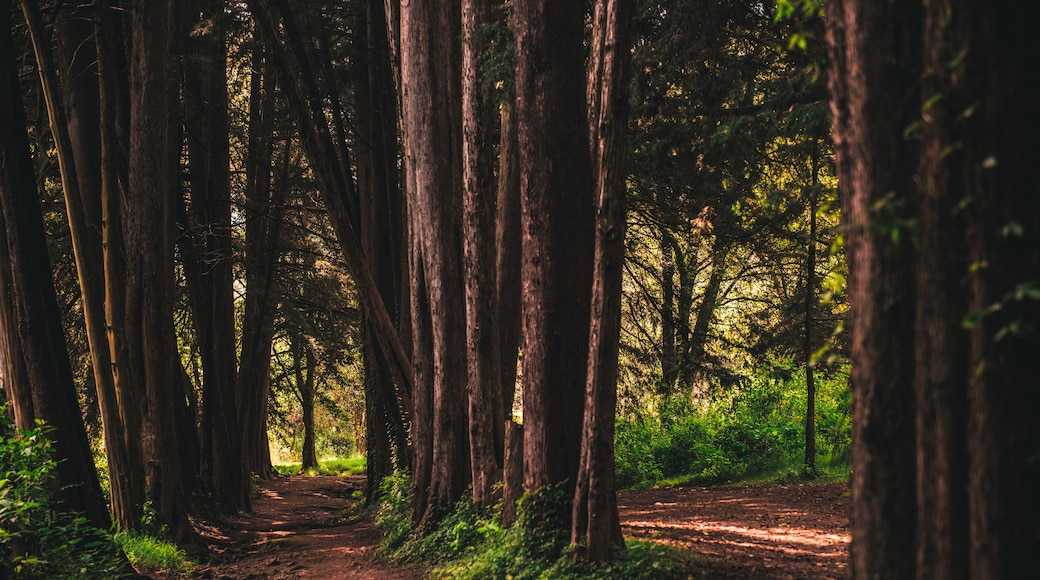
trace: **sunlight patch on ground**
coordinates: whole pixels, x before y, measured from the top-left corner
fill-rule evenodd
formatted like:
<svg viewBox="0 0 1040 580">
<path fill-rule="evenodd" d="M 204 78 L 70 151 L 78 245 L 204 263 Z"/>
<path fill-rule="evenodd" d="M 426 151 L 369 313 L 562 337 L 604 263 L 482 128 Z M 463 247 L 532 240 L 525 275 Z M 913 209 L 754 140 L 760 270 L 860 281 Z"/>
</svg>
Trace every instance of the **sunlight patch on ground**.
<svg viewBox="0 0 1040 580">
<path fill-rule="evenodd" d="M 280 494 L 271 490 L 265 489 L 261 490 L 261 494 L 266 498 L 279 501 L 283 501 L 284 499 Z"/>
<path fill-rule="evenodd" d="M 650 521 L 628 521 L 624 525 L 629 528 L 634 528 L 646 532 L 665 529 L 700 532 L 705 538 L 701 540 L 714 543 L 734 545 L 740 547 L 753 547 L 758 542 L 768 542 L 772 548 L 794 555 L 840 555 L 840 551 L 833 554 L 819 554 L 818 549 L 822 547 L 843 547 L 851 541 L 848 534 L 825 534 L 813 529 L 780 527 L 774 528 L 747 528 L 728 525 L 721 522 L 710 522 L 669 523 Z M 736 535 L 747 540 L 743 541 L 726 539 L 723 535 Z"/>
</svg>

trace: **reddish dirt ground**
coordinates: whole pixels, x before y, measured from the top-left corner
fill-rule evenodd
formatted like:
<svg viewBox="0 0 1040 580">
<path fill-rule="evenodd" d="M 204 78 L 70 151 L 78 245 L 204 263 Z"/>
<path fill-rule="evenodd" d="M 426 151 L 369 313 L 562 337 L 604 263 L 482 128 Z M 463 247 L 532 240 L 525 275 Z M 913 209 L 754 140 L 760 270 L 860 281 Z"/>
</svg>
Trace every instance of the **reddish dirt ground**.
<svg viewBox="0 0 1040 580">
<path fill-rule="evenodd" d="M 849 537 L 847 485 L 841 484 L 732 488 L 676 488 L 624 491 L 618 495 L 624 533 L 629 537 L 661 541 L 694 553 L 706 579 L 754 578 L 768 580 L 845 578 Z M 281 477 L 261 484 L 261 496 L 253 502 L 254 513 L 232 518 L 224 529 L 205 527 L 200 532 L 213 560 L 198 567 L 192 577 L 219 580 L 283 580 L 301 578 L 419 580 L 423 571 L 390 566 L 375 555 L 380 537 L 371 524 L 352 517 L 353 493 L 363 487 L 362 477 Z M 153 574 L 155 580 L 172 580 L 173 576 Z"/>
<path fill-rule="evenodd" d="M 705 578 L 731 578 L 771 580 L 845 578 L 850 535 L 848 527 L 849 503 L 846 484 L 818 484 L 731 488 L 678 488 L 624 491 L 618 497 L 623 528 L 627 536 L 664 542 L 700 555 Z"/>
</svg>

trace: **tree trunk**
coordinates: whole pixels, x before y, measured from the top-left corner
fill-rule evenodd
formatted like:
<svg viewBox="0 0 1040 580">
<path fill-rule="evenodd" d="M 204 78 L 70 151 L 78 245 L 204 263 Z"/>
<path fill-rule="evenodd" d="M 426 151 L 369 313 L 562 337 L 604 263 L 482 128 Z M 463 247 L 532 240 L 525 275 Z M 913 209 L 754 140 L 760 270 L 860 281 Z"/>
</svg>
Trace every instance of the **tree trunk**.
<svg viewBox="0 0 1040 580">
<path fill-rule="evenodd" d="M 299 392 L 303 418 L 304 436 L 302 448 L 301 469 L 305 471 L 319 468 L 315 446 L 314 404 L 315 394 L 314 390 L 315 378 L 315 357 L 312 350 L 302 335 L 295 335 L 293 342 L 294 372 L 296 385 Z"/>
<path fill-rule="evenodd" d="M 633 3 L 629 0 L 598 0 L 595 5 L 591 54 L 587 90 L 590 125 L 590 149 L 594 172 L 597 210 L 588 364 L 581 457 L 574 500 L 571 542 L 587 560 L 601 562 L 610 561 L 614 548 L 623 549 L 625 545 L 620 526 L 616 494 L 614 441 L 621 314 L 622 278 L 624 268 L 626 219 L 625 215 L 628 91 L 631 72 L 631 26 Z"/>
<path fill-rule="evenodd" d="M 2 11 L 0 23 L 0 109 L 7 112 L 11 129 L 0 132 L 0 158 L 3 162 L 0 172 L 0 214 L 6 240 L 9 270 L 0 279 L 9 283 L 4 290 L 14 308 L 12 321 L 5 312 L 4 321 L 18 329 L 5 328 L 9 350 L 22 353 L 25 375 L 32 402 L 32 418 L 42 419 L 55 430 L 50 433 L 57 463 L 55 487 L 56 497 L 67 509 L 83 512 L 92 525 L 106 529 L 111 521 L 104 503 L 80 411 L 52 276 L 46 238 L 31 156 L 8 11 Z M 28 413 L 23 408 L 20 423 L 27 423 Z"/>
<path fill-rule="evenodd" d="M 460 14 L 456 1 L 436 5 L 413 3 L 401 5 L 403 138 L 405 155 L 405 171 L 409 173 L 407 191 L 412 239 L 418 239 L 430 314 L 429 320 L 433 351 L 432 448 L 432 469 L 426 518 L 459 498 L 469 482 L 465 402 L 466 366 L 459 354 L 466 351 L 465 302 L 463 279 L 461 213 L 462 195 L 460 120 L 461 116 L 460 81 L 458 67 Z"/>
<path fill-rule="evenodd" d="M 495 278 L 495 210 L 493 201 L 494 171 L 492 163 L 491 130 L 494 120 L 492 105 L 482 93 L 482 84 L 487 82 L 480 70 L 479 58 L 486 48 L 481 39 L 482 28 L 488 24 L 490 7 L 487 0 L 462 0 L 462 118 L 463 140 L 462 160 L 463 182 L 463 220 L 469 435 L 473 502 L 484 508 L 494 502 L 492 486 L 501 479 L 505 417 L 501 382 L 498 312 Z"/>
<path fill-rule="evenodd" d="M 270 385 L 273 320 L 275 305 L 272 298 L 275 269 L 278 259 L 284 186 L 272 187 L 274 87 L 274 82 L 262 49 L 258 47 L 253 53 L 250 90 L 245 195 L 245 293 L 237 392 L 240 403 L 240 423 L 242 427 L 242 458 L 246 472 L 267 479 L 274 475 L 270 463 L 266 423 Z M 288 167 L 288 151 L 291 134 L 291 128 L 286 136 L 284 165 Z"/>
<path fill-rule="evenodd" d="M 125 56 L 120 12 L 115 11 L 107 0 L 96 0 L 94 4 L 95 17 L 94 26 L 100 108 L 99 120 L 101 171 L 101 200 L 105 298 L 105 317 L 107 324 L 107 338 L 117 405 L 124 430 L 123 445 L 127 452 L 129 474 L 124 482 L 127 497 L 122 510 L 115 513 L 119 525 L 130 531 L 140 528 L 140 510 L 145 500 L 144 462 L 141 438 L 143 404 L 140 399 L 140 387 L 131 367 L 126 333 L 127 311 L 126 270 L 123 223 L 126 218 L 123 204 L 128 195 L 129 103 L 128 69 Z"/>
<path fill-rule="evenodd" d="M 570 529 L 570 500 L 573 496 L 580 460 L 582 423 L 588 355 L 594 228 L 593 182 L 590 161 L 584 84 L 585 72 L 583 43 L 585 14 L 584 3 L 519 0 L 514 3 L 516 54 L 517 127 L 520 156 L 523 251 L 522 274 L 523 301 L 524 387 L 523 395 L 525 466 L 524 487 L 529 493 L 547 486 L 562 484 L 567 503 L 560 514 L 540 514 L 565 532 Z"/>
<path fill-rule="evenodd" d="M 848 292 L 851 309 L 851 350 L 854 405 L 851 572 L 854 578 L 908 578 L 915 575 L 915 527 L 911 514 L 916 514 L 914 434 L 914 253 L 907 222 L 914 217 L 911 208 L 917 155 L 914 146 L 903 138 L 904 131 L 915 121 L 920 101 L 914 89 L 919 79 L 920 12 L 912 3 L 865 3 L 840 0 L 828 4 L 828 38 L 831 66 L 829 84 L 848 267 Z"/>
<path fill-rule="evenodd" d="M 816 474 L 815 391 L 813 353 L 813 341 L 812 328 L 814 323 L 813 314 L 815 302 L 816 272 L 816 256 L 818 173 L 819 153 L 815 140 L 812 149 L 812 181 L 808 190 L 809 204 L 808 210 L 809 224 L 808 240 L 806 246 L 806 289 L 804 309 L 805 313 L 803 354 L 805 367 L 807 400 L 804 439 L 805 437 L 804 472 L 807 476 Z"/>
<path fill-rule="evenodd" d="M 384 304 L 395 309 L 392 315 L 398 327 L 408 315 L 401 310 L 404 274 L 408 254 L 402 251 L 407 245 L 403 200 L 397 169 L 399 156 L 396 96 L 393 83 L 390 49 L 387 42 L 385 6 L 380 2 L 368 2 L 363 20 L 358 26 L 357 48 L 359 67 L 355 89 L 360 113 L 355 121 L 359 138 L 355 150 L 360 208 L 360 225 L 362 245 Z M 364 322 L 365 404 L 366 503 L 373 500 L 381 480 L 398 469 L 408 469 L 407 419 L 400 415 L 395 399 L 393 377 L 378 344 L 373 323 L 366 318 Z"/>
<path fill-rule="evenodd" d="M 175 196 L 175 153 L 171 153 L 170 98 L 171 84 L 167 68 L 170 63 L 171 17 L 174 6 L 166 2 L 146 2 L 132 7 L 132 54 L 130 70 L 131 106 L 128 218 L 125 231 L 128 254 L 128 314 L 127 337 L 144 386 L 144 422 L 142 431 L 146 460 L 146 479 L 148 494 L 162 523 L 169 526 L 170 533 L 178 542 L 187 543 L 193 539 L 194 534 L 187 517 L 191 507 L 184 483 L 190 474 L 184 473 L 178 443 L 176 418 L 178 406 L 184 407 L 183 391 L 179 383 L 180 369 L 175 366 L 176 346 L 172 314 L 174 281 L 173 258 L 173 223 Z"/>
<path fill-rule="evenodd" d="M 199 32 L 187 35 L 184 74 L 184 101 L 190 184 L 190 203 L 187 210 L 188 231 L 184 241 L 193 245 L 196 264 L 184 263 L 185 271 L 195 270 L 195 284 L 188 284 L 203 367 L 202 402 L 202 428 L 204 483 L 213 488 L 218 509 L 237 511 L 249 508 L 249 487 L 242 461 L 242 443 L 236 401 L 236 355 L 231 237 L 231 201 L 228 102 L 226 71 L 227 54 L 222 0 L 195 0 L 189 10 L 200 19 L 188 22 L 186 29 Z"/>
<path fill-rule="evenodd" d="M 1034 415 L 1040 399 L 1036 385 L 1040 370 L 1040 293 L 1036 276 L 1040 269 L 1040 202 L 1035 169 L 1040 150 L 1035 139 L 1040 123 L 1029 80 L 1040 45 L 1028 24 L 1040 15 L 1033 3 L 1012 11 L 999 4 L 928 1 L 930 63 L 944 64 L 935 70 L 935 93 L 951 98 L 948 106 L 939 110 L 946 132 L 927 151 L 946 163 L 936 165 L 934 177 L 948 176 L 948 186 L 939 209 L 966 207 L 968 273 L 970 337 L 968 407 L 969 522 L 970 578 L 983 579 L 1040 577 L 1040 497 L 1040 424 Z M 961 212 L 946 211 L 942 231 L 956 225 Z M 947 288 L 963 281 L 963 263 L 953 270 L 961 275 L 947 281 Z M 963 538 L 954 534 L 951 548 L 961 548 Z M 939 444 L 956 445 L 957 430 L 951 438 Z M 956 413 L 964 402 L 958 396 L 952 409 Z M 938 396 L 950 396 L 949 391 L 936 389 Z M 953 157 L 946 157 L 950 149 L 959 150 Z M 949 246 L 941 247 L 949 261 Z"/>
<path fill-rule="evenodd" d="M 500 358 L 502 415 L 507 420 L 511 420 L 516 391 L 518 358 L 521 340 L 521 226 L 519 157 L 514 95 L 508 95 L 501 106 L 498 183 L 495 226 L 496 268 L 496 297 Z"/>
</svg>

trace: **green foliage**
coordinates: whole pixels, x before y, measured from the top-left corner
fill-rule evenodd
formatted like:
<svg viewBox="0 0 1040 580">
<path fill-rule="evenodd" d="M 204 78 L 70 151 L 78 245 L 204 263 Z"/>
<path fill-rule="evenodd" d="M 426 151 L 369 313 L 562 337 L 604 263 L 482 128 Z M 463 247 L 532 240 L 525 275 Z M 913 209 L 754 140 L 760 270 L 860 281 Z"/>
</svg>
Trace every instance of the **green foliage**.
<svg viewBox="0 0 1040 580">
<path fill-rule="evenodd" d="M 364 475 L 366 470 L 365 457 L 351 457 L 351 458 L 320 461 L 318 469 L 309 469 L 303 472 L 301 463 L 295 463 L 275 465 L 274 470 L 281 475 L 285 476 L 296 475 L 316 475 L 337 476 Z"/>
<path fill-rule="evenodd" d="M 563 487 L 559 486 L 524 495 L 518 507 L 518 521 L 510 528 L 501 527 L 501 505 L 483 514 L 465 497 L 451 509 L 443 513 L 438 521 L 421 530 L 413 530 L 411 514 L 411 483 L 406 474 L 399 473 L 384 479 L 381 485 L 381 502 L 376 513 L 376 521 L 385 538 L 382 549 L 392 561 L 434 565 L 428 576 L 434 579 L 463 579 L 510 578 L 515 580 L 624 578 L 645 579 L 693 578 L 693 563 L 689 555 L 663 545 L 650 542 L 628 542 L 626 550 L 615 553 L 615 560 L 608 564 L 593 564 L 575 559 L 568 546 L 569 530 L 560 527 L 567 504 Z"/>
<path fill-rule="evenodd" d="M 33 430 L 18 432 L 7 417 L 6 408 L 0 406 L 0 524 L 0 578 L 121 578 L 134 576 L 118 547 L 106 532 L 92 527 L 82 515 L 59 510 L 52 495 L 53 478 L 56 467 L 47 433 L 49 429 L 40 421 Z"/>
<path fill-rule="evenodd" d="M 744 479 L 767 473 L 781 472 L 801 465 L 803 459 L 806 392 L 804 370 L 793 370 L 791 362 L 784 362 L 771 372 L 759 371 L 745 385 L 693 401 L 687 394 L 663 399 L 654 413 L 647 412 L 630 420 L 618 419 L 616 446 L 618 484 L 625 487 L 654 485 L 666 481 L 693 481 L 711 483 Z M 851 444 L 850 393 L 847 384 L 847 369 L 827 374 L 817 372 L 816 429 L 820 463 L 840 466 L 848 463 Z"/>
<path fill-rule="evenodd" d="M 162 571 L 187 576 L 194 569 L 194 563 L 188 559 L 186 553 L 175 545 L 150 535 L 120 532 L 114 536 L 116 541 L 123 549 L 131 563 L 137 568 Z"/>
</svg>

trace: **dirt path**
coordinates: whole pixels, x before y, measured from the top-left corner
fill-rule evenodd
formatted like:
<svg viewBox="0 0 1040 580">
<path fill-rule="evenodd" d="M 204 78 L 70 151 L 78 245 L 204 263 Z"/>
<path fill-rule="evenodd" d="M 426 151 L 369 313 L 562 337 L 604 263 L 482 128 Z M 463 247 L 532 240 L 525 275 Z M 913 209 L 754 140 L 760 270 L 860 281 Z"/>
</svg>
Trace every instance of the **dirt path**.
<svg viewBox="0 0 1040 580">
<path fill-rule="evenodd" d="M 849 501 L 846 484 L 822 484 L 816 485 L 733 488 L 677 488 L 625 491 L 618 494 L 622 525 L 627 536 L 665 542 L 702 555 L 705 578 L 753 578 L 767 580 L 846 578 L 847 574 Z"/>
<path fill-rule="evenodd" d="M 208 527 L 202 529 L 203 538 L 213 556 L 212 562 L 199 567 L 191 577 L 221 580 L 285 580 L 301 578 L 380 580 L 416 580 L 422 577 L 418 571 L 391 566 L 379 560 L 375 553 L 381 537 L 370 523 L 352 518 L 348 510 L 355 501 L 351 493 L 364 487 L 364 477 L 314 477 L 279 477 L 261 484 L 261 496 L 253 501 L 253 514 L 230 519 L 231 531 Z M 166 580 L 173 577 L 154 575 L 155 580 Z"/>
<path fill-rule="evenodd" d="M 705 579 L 750 578 L 776 580 L 811 578 L 845 578 L 849 535 L 847 486 L 840 484 L 738 488 L 677 488 L 625 491 L 618 494 L 622 523 L 627 536 L 669 543 L 700 555 Z M 340 579 L 419 580 L 422 571 L 389 566 L 375 556 L 380 537 L 371 524 L 351 518 L 349 509 L 355 502 L 352 493 L 363 488 L 362 477 L 280 477 L 261 484 L 261 496 L 253 502 L 254 513 L 232 519 L 226 529 L 203 527 L 202 535 L 214 559 L 198 568 L 192 577 L 219 580 L 281 580 L 303 578 Z M 155 580 L 173 580 L 169 575 L 152 575 Z"/>
</svg>

